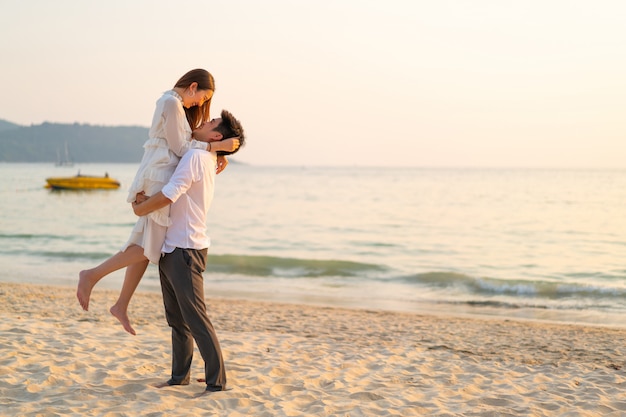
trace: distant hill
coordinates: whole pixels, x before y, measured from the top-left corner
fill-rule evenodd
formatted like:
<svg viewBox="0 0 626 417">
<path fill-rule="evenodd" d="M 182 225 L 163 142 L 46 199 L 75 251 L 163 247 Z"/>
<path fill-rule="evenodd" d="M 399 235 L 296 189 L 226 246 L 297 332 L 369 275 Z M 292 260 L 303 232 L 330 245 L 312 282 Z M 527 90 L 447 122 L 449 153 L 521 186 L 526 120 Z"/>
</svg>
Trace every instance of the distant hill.
<svg viewBox="0 0 626 417">
<path fill-rule="evenodd" d="M 67 147 L 72 161 L 77 163 L 92 162 L 139 162 L 143 154 L 143 144 L 148 137 L 148 128 L 135 126 L 95 126 L 84 124 L 62 124 L 45 122 L 39 125 L 23 126 L 0 120 L 0 162 L 57 162 L 59 158 L 64 156 Z"/>
<path fill-rule="evenodd" d="M 20 127 L 19 125 L 3 120 L 0 119 L 0 131 L 14 129 Z"/>
</svg>

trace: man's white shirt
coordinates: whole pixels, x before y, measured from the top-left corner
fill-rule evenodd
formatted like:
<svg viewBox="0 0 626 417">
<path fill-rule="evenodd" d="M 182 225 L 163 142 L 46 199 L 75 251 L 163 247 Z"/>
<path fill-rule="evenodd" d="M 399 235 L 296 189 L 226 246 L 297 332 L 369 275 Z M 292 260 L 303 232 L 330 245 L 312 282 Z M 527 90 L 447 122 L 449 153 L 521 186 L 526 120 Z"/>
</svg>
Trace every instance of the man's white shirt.
<svg viewBox="0 0 626 417">
<path fill-rule="evenodd" d="M 213 197 L 217 162 L 216 154 L 196 149 L 190 149 L 183 156 L 170 180 L 162 189 L 162 194 L 173 202 L 170 207 L 170 217 L 172 224 L 167 230 L 162 250 L 163 253 L 171 253 L 175 248 L 194 249 L 202 249 L 210 247 L 210 238 L 207 232 L 206 219 Z"/>
</svg>

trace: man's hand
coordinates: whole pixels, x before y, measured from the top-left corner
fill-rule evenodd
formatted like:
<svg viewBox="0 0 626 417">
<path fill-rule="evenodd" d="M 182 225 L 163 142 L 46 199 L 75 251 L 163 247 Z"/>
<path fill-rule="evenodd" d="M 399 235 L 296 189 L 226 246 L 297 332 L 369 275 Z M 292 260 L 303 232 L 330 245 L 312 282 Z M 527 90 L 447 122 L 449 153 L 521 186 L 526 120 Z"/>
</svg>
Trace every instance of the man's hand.
<svg viewBox="0 0 626 417">
<path fill-rule="evenodd" d="M 136 195 L 135 203 L 141 203 L 145 201 L 150 197 L 148 196 L 146 196 L 144 191 L 143 191 L 137 194 Z"/>
<path fill-rule="evenodd" d="M 217 164 L 216 173 L 219 174 L 225 169 L 229 162 L 227 158 L 225 156 L 221 155 L 222 156 L 217 156 Z"/>
<path fill-rule="evenodd" d="M 137 200 L 131 203 L 133 210 L 134 214 L 138 216 L 143 216 L 142 211 L 140 206 L 141 202 L 140 204 Z"/>
<path fill-rule="evenodd" d="M 138 216 L 144 216 L 155 210 L 157 210 L 168 205 L 172 203 L 168 198 L 164 196 L 162 192 L 159 192 L 153 196 L 147 197 L 143 192 L 137 194 L 136 201 L 132 203 L 134 213 Z"/>
</svg>

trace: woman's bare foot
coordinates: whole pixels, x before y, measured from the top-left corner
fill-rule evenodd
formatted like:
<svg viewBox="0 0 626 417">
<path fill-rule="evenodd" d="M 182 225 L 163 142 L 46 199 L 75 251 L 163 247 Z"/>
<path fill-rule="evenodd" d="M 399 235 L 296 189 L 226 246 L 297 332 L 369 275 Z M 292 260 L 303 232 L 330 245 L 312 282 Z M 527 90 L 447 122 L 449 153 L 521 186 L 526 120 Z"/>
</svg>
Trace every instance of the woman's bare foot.
<svg viewBox="0 0 626 417">
<path fill-rule="evenodd" d="M 125 309 L 118 307 L 117 304 L 110 308 L 110 312 L 113 316 L 117 318 L 122 325 L 125 331 L 133 335 L 136 335 L 136 333 L 132 326 L 131 326 L 129 318 Z"/>
<path fill-rule="evenodd" d="M 82 270 L 79 274 L 79 281 L 76 294 L 79 302 L 83 310 L 87 311 L 89 306 L 90 296 L 93 288 L 98 281 L 97 277 L 89 270 Z"/>
</svg>

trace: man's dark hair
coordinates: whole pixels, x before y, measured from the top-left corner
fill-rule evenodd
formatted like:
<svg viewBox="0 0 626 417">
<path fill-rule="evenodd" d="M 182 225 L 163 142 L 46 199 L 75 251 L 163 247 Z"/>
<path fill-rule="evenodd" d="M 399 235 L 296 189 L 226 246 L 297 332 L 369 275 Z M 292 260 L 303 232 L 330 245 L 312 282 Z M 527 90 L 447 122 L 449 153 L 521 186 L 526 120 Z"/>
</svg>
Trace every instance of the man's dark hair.
<svg viewBox="0 0 626 417">
<path fill-rule="evenodd" d="M 222 140 L 234 137 L 238 137 L 240 144 L 238 148 L 231 152 L 221 151 L 216 152 L 219 155 L 230 155 L 236 153 L 245 143 L 245 136 L 243 128 L 241 124 L 231 113 L 226 110 L 222 110 L 221 115 L 222 122 L 213 130 L 222 134 L 223 138 Z"/>
</svg>

